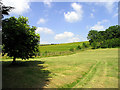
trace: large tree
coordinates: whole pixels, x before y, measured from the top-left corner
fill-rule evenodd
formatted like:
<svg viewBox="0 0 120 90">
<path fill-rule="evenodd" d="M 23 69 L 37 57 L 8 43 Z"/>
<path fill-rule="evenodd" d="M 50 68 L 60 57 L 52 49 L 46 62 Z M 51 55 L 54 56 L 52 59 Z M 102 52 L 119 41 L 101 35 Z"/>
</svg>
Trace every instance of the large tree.
<svg viewBox="0 0 120 90">
<path fill-rule="evenodd" d="M 3 55 L 7 54 L 7 56 L 12 57 L 13 57 L 13 64 L 16 60 L 16 58 L 27 59 L 28 59 L 33 56 L 34 56 L 37 51 L 38 53 L 38 49 L 40 37 L 39 34 L 37 34 L 35 33 L 36 27 L 32 26 L 31 28 L 28 24 L 28 18 L 22 16 L 18 18 L 12 17 L 8 18 L 3 20 L 2 23 L 3 27 L 2 28 L 2 36 L 3 42 L 2 40 L 3 49 L 2 53 Z"/>
<path fill-rule="evenodd" d="M 95 41 L 97 41 L 98 37 L 98 35 L 99 35 L 97 30 L 92 30 L 90 31 L 89 32 L 87 38 L 89 40 L 90 44 Z"/>
</svg>

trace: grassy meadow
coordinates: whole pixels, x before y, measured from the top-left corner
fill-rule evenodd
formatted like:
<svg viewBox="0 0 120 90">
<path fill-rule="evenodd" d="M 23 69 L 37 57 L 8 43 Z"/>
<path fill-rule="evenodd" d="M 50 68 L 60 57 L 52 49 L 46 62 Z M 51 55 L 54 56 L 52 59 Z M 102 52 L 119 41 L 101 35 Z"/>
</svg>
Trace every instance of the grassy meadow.
<svg viewBox="0 0 120 90">
<path fill-rule="evenodd" d="M 77 52 L 85 50 L 90 48 L 89 42 L 88 41 L 84 41 L 84 42 L 78 42 L 70 43 L 56 44 L 48 45 L 50 44 L 46 45 L 40 45 L 39 48 L 39 53 L 37 53 L 37 57 L 41 58 L 44 57 L 59 56 L 69 55 Z M 86 49 L 83 44 L 83 43 L 88 47 Z M 79 45 L 81 48 L 80 50 L 78 47 Z"/>
<path fill-rule="evenodd" d="M 75 49 L 78 45 L 82 46 L 83 43 L 84 43 L 88 44 L 89 42 L 88 41 L 84 41 L 84 42 L 80 42 L 68 43 L 58 44 L 54 45 L 50 45 L 40 46 L 39 48 L 41 53 L 43 53 L 47 51 L 50 52 L 58 52 L 69 51 L 71 49 L 69 48 L 74 48 Z"/>
<path fill-rule="evenodd" d="M 17 65 L 15 66 L 13 66 L 9 63 L 11 63 L 12 59 L 3 59 L 3 88 L 118 88 L 118 49 L 116 48 L 112 48 L 108 49 L 101 49 L 87 50 L 76 53 L 75 54 L 62 56 L 52 57 L 36 58 L 28 60 L 23 60 L 17 59 Z M 53 45 L 49 46 L 47 47 L 53 47 L 51 46 Z"/>
</svg>

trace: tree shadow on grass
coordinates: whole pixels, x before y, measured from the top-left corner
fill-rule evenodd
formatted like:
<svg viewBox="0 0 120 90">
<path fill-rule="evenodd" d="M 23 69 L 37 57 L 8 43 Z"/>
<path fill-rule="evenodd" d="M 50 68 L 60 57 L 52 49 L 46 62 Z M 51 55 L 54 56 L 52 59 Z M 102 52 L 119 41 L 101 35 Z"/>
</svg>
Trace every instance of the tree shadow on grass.
<svg viewBox="0 0 120 90">
<path fill-rule="evenodd" d="M 4 61 L 6 62 L 2 62 L 2 85 L 3 89 L 6 88 L 44 88 L 45 85 L 46 87 L 49 82 L 50 75 L 49 77 L 50 71 L 44 69 L 47 68 L 42 65 L 46 62 L 40 61 L 17 61 L 16 65 L 12 65 L 11 62 L 12 61 L 6 61 L 8 62 Z"/>
</svg>

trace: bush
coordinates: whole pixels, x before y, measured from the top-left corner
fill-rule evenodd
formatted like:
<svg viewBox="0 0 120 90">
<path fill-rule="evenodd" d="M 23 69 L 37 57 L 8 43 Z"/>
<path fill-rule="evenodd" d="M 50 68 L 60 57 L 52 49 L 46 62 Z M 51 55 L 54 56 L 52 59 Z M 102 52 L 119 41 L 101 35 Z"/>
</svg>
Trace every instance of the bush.
<svg viewBox="0 0 120 90">
<path fill-rule="evenodd" d="M 74 48 L 70 48 L 70 51 L 74 52 Z"/>
<path fill-rule="evenodd" d="M 80 45 L 78 45 L 76 49 L 78 49 L 76 50 L 82 49 Z"/>
<path fill-rule="evenodd" d="M 83 43 L 82 46 L 83 48 L 87 48 L 89 46 L 85 43 Z"/>
</svg>

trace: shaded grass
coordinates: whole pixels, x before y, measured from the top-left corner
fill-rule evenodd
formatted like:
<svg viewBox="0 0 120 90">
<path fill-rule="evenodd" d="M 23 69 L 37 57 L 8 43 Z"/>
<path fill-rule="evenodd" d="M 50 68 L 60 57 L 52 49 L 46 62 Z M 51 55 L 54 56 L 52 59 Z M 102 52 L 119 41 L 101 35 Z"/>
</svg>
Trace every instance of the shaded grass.
<svg viewBox="0 0 120 90">
<path fill-rule="evenodd" d="M 42 66 L 44 65 L 40 65 L 45 63 L 42 61 L 18 61 L 16 65 L 12 65 L 11 62 L 12 61 L 6 61 L 8 62 L 3 62 L 3 66 L 2 71 L 3 69 L 2 75 L 3 73 L 2 79 L 3 77 L 2 82 L 3 88 L 34 88 L 38 87 L 41 88 L 46 85 L 49 81 L 49 77 L 48 77 L 50 73 L 50 71 L 46 70 L 43 69 L 46 68 Z"/>
</svg>

